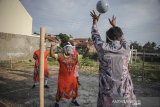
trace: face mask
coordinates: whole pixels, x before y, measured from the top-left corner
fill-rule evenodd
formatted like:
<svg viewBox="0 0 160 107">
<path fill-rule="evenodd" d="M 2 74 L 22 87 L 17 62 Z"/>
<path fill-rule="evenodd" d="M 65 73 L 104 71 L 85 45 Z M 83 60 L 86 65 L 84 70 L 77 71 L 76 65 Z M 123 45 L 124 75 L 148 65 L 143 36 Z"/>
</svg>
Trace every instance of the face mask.
<svg viewBox="0 0 160 107">
<path fill-rule="evenodd" d="M 73 54 L 74 50 L 73 46 L 67 45 L 69 46 L 65 46 L 64 48 L 64 52 L 67 54 Z"/>
</svg>

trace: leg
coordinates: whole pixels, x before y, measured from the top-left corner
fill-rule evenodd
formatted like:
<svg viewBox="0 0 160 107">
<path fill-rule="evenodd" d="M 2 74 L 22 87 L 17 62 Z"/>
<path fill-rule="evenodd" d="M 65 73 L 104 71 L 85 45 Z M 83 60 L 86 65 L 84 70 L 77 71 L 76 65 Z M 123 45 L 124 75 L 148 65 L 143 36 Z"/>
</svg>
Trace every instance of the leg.
<svg viewBox="0 0 160 107">
<path fill-rule="evenodd" d="M 33 82 L 32 89 L 34 89 L 36 85 L 36 80 L 37 82 L 36 77 L 36 73 L 34 72 L 33 76 L 34 74 L 33 78 Z"/>
<path fill-rule="evenodd" d="M 59 102 L 61 98 L 58 93 L 58 92 L 57 90 L 56 98 L 56 102 L 54 107 L 59 107 Z"/>
<path fill-rule="evenodd" d="M 44 88 L 49 88 L 48 84 L 47 86 L 48 82 L 48 76 L 45 76 L 44 82 L 45 84 L 44 83 Z"/>
<path fill-rule="evenodd" d="M 47 72 L 44 76 L 44 88 L 49 88 L 48 83 L 49 76 L 49 72 Z"/>
<path fill-rule="evenodd" d="M 34 79 L 33 82 L 32 89 L 34 89 L 36 85 L 35 86 L 36 81 Z"/>
<path fill-rule="evenodd" d="M 73 98 L 71 102 L 72 104 L 76 106 L 80 106 L 81 105 L 77 102 L 76 98 Z"/>
<path fill-rule="evenodd" d="M 81 85 L 79 80 L 79 76 L 76 77 L 78 85 Z"/>
</svg>

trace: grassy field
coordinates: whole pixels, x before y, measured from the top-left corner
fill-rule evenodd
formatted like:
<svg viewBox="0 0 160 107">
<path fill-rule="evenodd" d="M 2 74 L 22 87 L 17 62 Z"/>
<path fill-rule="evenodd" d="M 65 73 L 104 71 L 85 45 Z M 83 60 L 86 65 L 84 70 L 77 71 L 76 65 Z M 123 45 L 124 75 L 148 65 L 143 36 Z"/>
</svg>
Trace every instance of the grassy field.
<svg viewBox="0 0 160 107">
<path fill-rule="evenodd" d="M 155 81 L 160 81 L 160 63 L 156 62 L 145 62 L 144 65 L 144 72 L 145 76 L 144 74 L 145 79 Z M 90 74 L 98 74 L 99 64 L 99 62 L 88 58 L 81 58 L 83 57 L 79 58 L 80 65 L 79 68 L 79 72 Z M 143 65 L 142 61 L 139 61 L 135 62 L 131 63 L 133 64 L 129 64 L 129 70 L 132 76 L 135 77 L 142 77 Z M 57 65 L 58 67 L 58 62 L 55 60 L 51 58 L 50 60 L 49 58 L 48 64 L 51 65 Z"/>
<path fill-rule="evenodd" d="M 131 74 L 132 74 L 137 77 L 139 76 L 140 78 L 142 76 L 142 72 L 144 71 L 144 75 L 145 79 L 155 81 L 160 81 L 160 63 L 156 62 L 144 62 L 144 69 L 143 67 L 143 63 L 141 62 L 136 62 L 138 63 L 134 62 L 133 63 L 128 66 L 130 66 L 130 70 Z"/>
<path fill-rule="evenodd" d="M 98 73 L 99 63 L 99 62 L 93 60 L 88 58 L 82 58 L 80 55 L 79 60 L 80 64 L 79 68 L 78 68 L 80 72 L 88 74 L 97 74 Z M 58 67 L 58 61 L 56 59 L 50 58 L 48 60 L 48 64 L 51 65 L 57 65 Z"/>
</svg>

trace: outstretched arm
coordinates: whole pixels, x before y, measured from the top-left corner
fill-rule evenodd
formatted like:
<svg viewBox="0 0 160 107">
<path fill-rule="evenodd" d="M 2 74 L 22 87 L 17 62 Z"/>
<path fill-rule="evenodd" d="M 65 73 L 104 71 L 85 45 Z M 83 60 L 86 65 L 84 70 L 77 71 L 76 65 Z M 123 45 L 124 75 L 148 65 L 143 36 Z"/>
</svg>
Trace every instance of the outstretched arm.
<svg viewBox="0 0 160 107">
<path fill-rule="evenodd" d="M 56 58 L 55 53 L 55 46 L 57 45 L 51 44 L 50 52 L 50 56 L 54 58 Z"/>
<path fill-rule="evenodd" d="M 102 40 L 98 31 L 97 25 L 98 19 L 99 21 L 100 14 L 98 15 L 97 16 L 94 10 L 91 12 L 90 13 L 90 14 L 93 20 L 93 23 L 91 31 L 92 39 L 93 42 L 97 51 L 99 51 L 101 49 L 103 41 Z"/>
<path fill-rule="evenodd" d="M 95 12 L 94 10 L 92 12 L 90 12 L 90 15 L 92 17 L 93 24 L 92 24 L 92 30 L 91 30 L 92 37 L 93 37 L 93 35 L 100 35 L 99 32 L 98 32 L 97 23 L 100 17 L 100 14 L 98 15 Z M 93 38 L 92 39 L 93 39 Z"/>
</svg>

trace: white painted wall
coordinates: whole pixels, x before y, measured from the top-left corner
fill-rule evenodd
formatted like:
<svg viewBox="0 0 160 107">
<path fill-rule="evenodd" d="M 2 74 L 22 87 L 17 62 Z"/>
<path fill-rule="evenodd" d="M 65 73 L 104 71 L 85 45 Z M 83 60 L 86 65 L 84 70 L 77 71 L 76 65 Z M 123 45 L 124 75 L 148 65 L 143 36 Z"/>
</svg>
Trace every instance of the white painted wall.
<svg viewBox="0 0 160 107">
<path fill-rule="evenodd" d="M 16 34 L 31 35 L 32 33 L 32 18 L 28 13 L 21 3 L 20 2 L 19 0 L 0 0 L 0 32 L 11 33 Z"/>
</svg>

